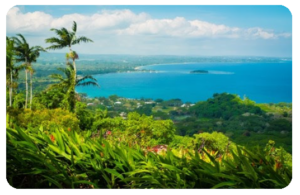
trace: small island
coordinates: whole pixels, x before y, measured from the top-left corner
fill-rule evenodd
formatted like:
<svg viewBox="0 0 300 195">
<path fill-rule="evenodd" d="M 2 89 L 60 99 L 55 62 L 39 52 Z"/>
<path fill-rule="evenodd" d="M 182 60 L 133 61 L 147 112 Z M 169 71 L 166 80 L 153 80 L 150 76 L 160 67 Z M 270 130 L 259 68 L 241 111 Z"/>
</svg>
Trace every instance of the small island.
<svg viewBox="0 0 300 195">
<path fill-rule="evenodd" d="M 195 74 L 205 74 L 209 72 L 205 70 L 193 70 L 195 71 L 191 71 L 190 73 Z"/>
</svg>

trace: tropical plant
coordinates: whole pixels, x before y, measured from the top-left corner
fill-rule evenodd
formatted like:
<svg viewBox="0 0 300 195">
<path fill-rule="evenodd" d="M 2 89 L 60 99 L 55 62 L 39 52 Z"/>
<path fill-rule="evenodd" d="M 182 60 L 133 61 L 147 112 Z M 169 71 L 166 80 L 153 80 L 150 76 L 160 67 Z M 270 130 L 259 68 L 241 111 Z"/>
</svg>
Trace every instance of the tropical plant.
<svg viewBox="0 0 300 195">
<path fill-rule="evenodd" d="M 16 66 L 15 63 L 16 59 L 15 61 L 16 52 L 15 43 L 13 39 L 5 36 L 5 86 L 8 86 L 9 90 L 9 106 L 12 107 L 13 93 L 13 89 L 16 85 L 15 80 L 18 79 L 19 74 L 18 74 L 21 69 L 25 67 L 21 66 Z"/>
<path fill-rule="evenodd" d="M 59 81 L 59 83 L 52 84 L 49 88 L 48 90 L 55 89 L 61 89 L 64 94 L 65 92 L 65 96 L 63 102 L 64 108 L 74 112 L 75 108 L 76 101 L 75 92 L 74 90 L 76 86 L 86 86 L 90 85 L 95 86 L 99 86 L 96 79 L 93 77 L 89 75 L 79 78 L 78 77 L 77 78 L 75 73 L 74 68 L 71 64 L 66 68 L 59 68 L 57 69 L 63 73 L 63 75 L 59 74 L 54 74 L 50 75 L 50 77 Z M 74 81 L 74 77 L 76 77 L 76 78 L 75 84 L 73 81 Z"/>
<path fill-rule="evenodd" d="M 22 34 L 17 34 L 17 37 L 13 37 L 16 45 L 15 49 L 16 51 L 16 62 L 24 62 L 25 68 L 25 79 L 26 91 L 25 108 L 27 108 L 28 102 L 28 71 L 30 74 L 30 108 L 31 110 L 32 102 L 32 97 L 33 99 L 32 90 L 33 86 L 32 85 L 32 79 L 34 71 L 32 67 L 32 62 L 36 62 L 37 58 L 40 56 L 40 52 L 46 52 L 46 50 L 40 46 L 36 46 L 30 47 L 25 38 Z"/>
<path fill-rule="evenodd" d="M 94 138 L 89 131 L 81 135 L 72 130 L 68 131 L 58 127 L 46 132 L 42 127 L 38 130 L 15 128 L 7 127 L 7 179 L 11 186 L 18 188 L 170 188 L 229 188 L 233 189 L 246 188 L 283 188 L 290 184 L 292 177 L 291 166 L 287 163 L 284 155 L 274 157 L 273 153 L 263 151 L 258 148 L 252 152 L 242 147 L 238 147 L 221 156 L 216 153 L 208 152 L 205 148 L 200 152 L 189 148 L 184 155 L 178 156 L 176 149 L 169 149 L 162 153 L 151 152 L 136 145 L 127 146 L 119 142 L 112 142 L 108 139 Z"/>
<path fill-rule="evenodd" d="M 53 109 L 62 107 L 62 102 L 65 96 L 65 93 L 61 90 L 63 89 L 58 88 L 56 89 L 54 88 L 50 90 L 44 90 L 39 93 L 36 94 L 33 102 L 33 109 L 42 109 L 44 108 Z"/>
<path fill-rule="evenodd" d="M 77 53 L 73 51 L 72 50 L 71 46 L 83 42 L 93 42 L 92 40 L 88 38 L 83 36 L 77 37 L 76 36 L 77 29 L 77 25 L 75 21 L 73 21 L 72 31 L 69 31 L 65 28 L 57 29 L 53 28 L 49 30 L 56 32 L 55 33 L 57 34 L 58 38 L 57 37 L 53 37 L 46 39 L 46 43 L 50 43 L 54 45 L 52 45 L 46 48 L 46 49 L 53 50 L 61 49 L 67 47 L 69 48 L 70 52 L 66 57 L 72 59 L 73 63 L 74 71 L 76 76 L 76 68 L 75 59 L 79 58 L 78 57 Z M 74 77 L 74 81 L 76 81 L 75 79 Z"/>
<path fill-rule="evenodd" d="M 78 37 L 76 36 L 77 28 L 77 24 L 74 20 L 73 22 L 72 31 L 68 31 L 66 28 L 56 29 L 54 28 L 50 29 L 50 30 L 55 32 L 58 37 L 53 37 L 46 39 L 46 43 L 50 43 L 53 44 L 45 49 L 51 50 L 55 50 L 60 49 L 67 47 L 69 48 L 70 52 L 66 54 L 67 64 L 67 65 L 72 66 L 72 75 L 71 75 L 73 79 L 69 81 L 73 82 L 71 86 L 71 88 L 69 88 L 68 95 L 71 98 L 68 100 L 72 101 L 70 103 L 71 107 L 70 108 L 73 112 L 75 109 L 76 104 L 75 101 L 75 87 L 77 84 L 77 71 L 76 67 L 75 60 L 78 59 L 78 54 L 74 51 L 72 50 L 71 46 L 83 42 L 93 42 L 92 40 L 86 37 L 82 36 Z M 67 61 L 72 58 L 72 65 Z"/>
<path fill-rule="evenodd" d="M 12 104 L 12 92 L 13 82 L 13 78 L 14 62 L 13 63 L 15 53 L 14 48 L 14 41 L 11 39 L 7 37 L 6 38 L 6 77 L 10 79 L 7 79 L 9 88 L 9 105 L 11 108 Z"/>
<path fill-rule="evenodd" d="M 79 131 L 79 122 L 80 122 L 77 118 L 75 114 L 63 109 L 59 108 L 55 109 L 50 109 L 30 110 L 28 109 L 23 111 L 16 109 L 12 109 L 8 110 L 8 114 L 10 114 L 10 118 L 12 123 L 12 127 L 18 126 L 21 127 L 31 129 L 31 131 L 36 131 L 41 125 L 45 129 L 43 130 L 48 131 L 58 126 L 66 130 L 71 129 L 75 131 Z"/>
</svg>

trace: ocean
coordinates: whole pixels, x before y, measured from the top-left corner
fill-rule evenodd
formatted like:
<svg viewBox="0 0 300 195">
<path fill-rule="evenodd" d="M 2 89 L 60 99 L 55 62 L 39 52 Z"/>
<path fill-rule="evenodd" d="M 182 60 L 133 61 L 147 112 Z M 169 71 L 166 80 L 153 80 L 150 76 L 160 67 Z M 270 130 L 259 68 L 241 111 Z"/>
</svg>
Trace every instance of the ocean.
<svg viewBox="0 0 300 195">
<path fill-rule="evenodd" d="M 165 100 L 178 98 L 185 102 L 196 102 L 206 100 L 214 95 L 214 93 L 221 93 L 225 92 L 240 95 L 241 99 L 245 96 L 258 103 L 267 103 L 292 102 L 292 61 L 278 61 L 280 62 L 256 63 L 197 63 L 167 64 L 153 65 L 140 67 L 140 69 L 154 70 L 151 72 L 138 72 L 116 73 L 93 75 L 98 81 L 100 88 L 90 86 L 84 87 L 77 87 L 76 91 L 80 93 L 85 93 L 90 97 L 107 97 L 114 94 L 126 98 L 149 98 L 156 99 L 160 98 Z M 190 74 L 194 70 L 205 70 L 209 73 L 201 74 Z"/>
</svg>

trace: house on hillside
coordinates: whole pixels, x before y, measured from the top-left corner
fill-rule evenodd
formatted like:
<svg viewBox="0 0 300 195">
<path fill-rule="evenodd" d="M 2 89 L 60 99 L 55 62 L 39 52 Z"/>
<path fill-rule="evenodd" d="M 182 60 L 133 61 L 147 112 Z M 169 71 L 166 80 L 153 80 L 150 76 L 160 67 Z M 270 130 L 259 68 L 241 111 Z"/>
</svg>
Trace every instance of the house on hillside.
<svg viewBox="0 0 300 195">
<path fill-rule="evenodd" d="M 149 102 L 145 102 L 145 104 L 154 104 L 156 102 L 150 101 Z"/>
<path fill-rule="evenodd" d="M 87 106 L 93 106 L 95 104 L 93 103 L 87 103 Z"/>
<path fill-rule="evenodd" d="M 123 119 L 126 119 L 127 114 L 125 112 L 121 112 L 120 115 Z"/>
<path fill-rule="evenodd" d="M 183 107 L 181 108 L 186 107 L 187 108 L 195 105 L 196 104 L 192 104 L 186 103 L 188 104 L 183 104 L 179 107 Z"/>
</svg>

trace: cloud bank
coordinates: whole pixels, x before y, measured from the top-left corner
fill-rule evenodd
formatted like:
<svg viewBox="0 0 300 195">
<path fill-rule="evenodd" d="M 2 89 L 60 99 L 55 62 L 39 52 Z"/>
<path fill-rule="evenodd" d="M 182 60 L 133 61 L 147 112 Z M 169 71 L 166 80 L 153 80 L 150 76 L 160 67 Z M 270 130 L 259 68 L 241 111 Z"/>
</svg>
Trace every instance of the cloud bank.
<svg viewBox="0 0 300 195">
<path fill-rule="evenodd" d="M 49 28 L 59 28 L 63 27 L 70 28 L 73 21 L 77 22 L 79 32 L 106 33 L 118 35 L 136 36 L 141 35 L 162 36 L 188 38 L 209 38 L 248 39 L 269 39 L 286 38 L 291 37 L 291 33 L 276 33 L 272 30 L 263 29 L 259 27 L 244 29 L 236 27 L 231 27 L 221 24 L 214 24 L 209 22 L 198 20 L 188 20 L 183 17 L 178 17 L 171 19 L 153 19 L 151 16 L 144 12 L 136 14 L 129 10 L 102 10 L 101 12 L 90 15 L 74 14 L 63 15 L 62 17 L 56 18 L 49 14 L 40 11 L 24 13 L 17 7 L 12 7 L 7 14 L 7 33 L 18 33 L 22 32 L 31 33 L 42 33 L 49 32 Z"/>
<path fill-rule="evenodd" d="M 57 17 L 41 11 L 29 12 L 24 12 L 18 7 L 14 7 L 9 10 L 6 17 L 7 22 L 6 27 L 7 36 L 13 36 L 17 33 L 23 34 L 31 45 L 39 45 L 47 48 L 49 44 L 45 43 L 45 38 L 51 37 L 56 35 L 49 29 L 65 27 L 70 30 L 74 20 L 77 24 L 78 36 L 86 36 L 93 40 L 94 43 L 75 45 L 73 49 L 79 53 L 92 54 L 120 54 L 143 55 L 211 55 L 215 56 L 222 55 L 282 56 L 291 56 L 292 52 L 292 44 L 291 33 L 277 32 L 273 30 L 255 26 L 251 28 L 244 28 L 213 23 L 208 21 L 201 20 L 201 18 L 190 20 L 181 16 L 171 18 L 165 17 L 159 19 L 144 12 L 140 12 L 136 13 L 128 9 L 110 10 L 100 10 L 102 11 L 86 14 L 81 14 L 77 13 L 67 14 Z M 67 52 L 67 49 L 61 49 L 54 52 Z"/>
</svg>

